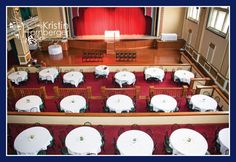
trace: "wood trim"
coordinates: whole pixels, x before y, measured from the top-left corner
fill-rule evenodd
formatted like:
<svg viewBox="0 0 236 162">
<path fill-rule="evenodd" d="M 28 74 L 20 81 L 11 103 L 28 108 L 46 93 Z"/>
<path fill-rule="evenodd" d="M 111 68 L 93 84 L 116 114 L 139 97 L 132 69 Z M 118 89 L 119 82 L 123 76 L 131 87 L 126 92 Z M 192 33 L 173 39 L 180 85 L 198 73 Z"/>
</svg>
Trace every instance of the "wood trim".
<svg viewBox="0 0 236 162">
<path fill-rule="evenodd" d="M 219 72 L 216 78 L 216 80 L 223 88 L 225 81 L 224 76 L 223 78 L 220 74 L 219 76 Z"/>
<path fill-rule="evenodd" d="M 164 66 L 190 66 L 193 64 L 175 64 L 171 63 L 173 64 L 148 64 L 138 65 L 134 65 L 126 64 L 120 65 L 108 66 L 111 67 L 118 67 L 123 66 L 121 67 L 126 66 L 138 67 L 153 66 L 163 66 L 164 69 Z M 79 68 L 88 67 L 94 67 L 98 65 L 78 65 L 80 66 L 76 65 L 78 66 L 72 65 L 69 65 L 65 66 L 51 66 L 56 68 L 59 69 L 67 67 L 76 67 L 74 68 L 81 67 Z M 33 68 L 35 67 L 30 67 L 23 65 L 21 66 L 15 66 L 16 68 L 16 72 L 17 70 L 17 69 L 22 68 L 28 69 L 29 68 Z"/>
<path fill-rule="evenodd" d="M 210 83 L 211 79 L 207 77 L 208 78 L 192 78 L 190 82 L 190 87 L 189 85 L 190 89 L 193 89 L 194 83 L 196 81 L 206 81 L 205 85 L 200 85 L 203 86 L 208 85 Z"/>
<path fill-rule="evenodd" d="M 193 63 L 192 65 L 193 68 L 196 72 L 197 70 L 197 72 L 203 79 L 205 76 Z"/>
<path fill-rule="evenodd" d="M 199 58 L 199 62 L 203 67 L 206 61 L 205 56 L 204 58 L 201 54 Z"/>
<path fill-rule="evenodd" d="M 168 112 L 150 113 L 136 113 L 138 112 L 132 113 L 72 113 L 54 112 L 8 112 L 7 115 L 11 115 L 22 116 L 20 115 L 29 116 L 66 116 L 81 117 L 85 116 L 90 117 L 137 117 L 135 116 L 140 117 L 157 116 L 193 116 L 212 115 L 229 115 L 229 112 L 227 111 L 219 111 L 217 112 L 174 112 L 166 113 Z"/>
<path fill-rule="evenodd" d="M 140 99 L 140 86 L 135 86 L 135 88 L 121 88 L 123 89 L 119 88 L 107 88 L 104 86 L 101 87 L 102 98 L 106 98 L 110 96 L 107 96 L 106 91 L 115 91 L 113 92 L 118 91 L 125 91 L 123 92 L 128 91 L 135 91 L 135 95 L 136 99 Z"/>
<path fill-rule="evenodd" d="M 226 97 L 216 85 L 213 86 L 215 91 L 217 91 L 218 94 L 224 99 L 227 104 L 229 104 L 229 101 L 227 97 L 226 99 Z"/>
<path fill-rule="evenodd" d="M 186 40 L 180 39 L 176 40 L 178 41 L 169 41 L 163 42 L 165 41 L 157 40 L 156 44 L 157 42 L 157 48 L 168 48 L 179 49 L 184 47 L 185 41 Z"/>
<path fill-rule="evenodd" d="M 53 89 L 56 96 L 54 97 L 60 98 L 61 97 L 60 94 L 59 90 L 61 89 L 64 90 L 72 90 L 70 91 L 76 90 L 74 91 L 78 90 L 76 91 L 82 90 L 86 90 L 87 91 L 88 99 L 91 99 L 92 95 L 92 90 L 91 86 L 89 86 L 85 88 L 59 88 L 58 86 L 54 86 Z"/>
<path fill-rule="evenodd" d="M 191 66 L 192 69 L 193 67 L 196 72 L 197 70 L 197 72 L 200 76 L 204 78 L 205 76 L 192 62 L 185 54 L 186 53 L 181 53 L 181 57 L 182 56 L 188 61 Z"/>
<path fill-rule="evenodd" d="M 17 99 L 17 95 L 15 91 L 16 89 L 25 90 L 30 90 L 28 89 L 35 90 L 39 90 L 43 98 L 43 99 L 47 99 L 48 97 L 46 93 L 46 90 L 44 86 L 42 86 L 38 88 L 25 88 L 15 87 L 11 87 L 13 94 L 14 98 Z"/>
<path fill-rule="evenodd" d="M 182 90 L 182 97 L 185 97 L 187 93 L 188 86 L 178 87 L 159 87 L 149 86 L 149 96 L 147 96 L 151 98 L 153 95 L 155 90 L 164 90 L 168 91 L 175 90 Z"/>
<path fill-rule="evenodd" d="M 209 71 L 211 75 L 215 78 L 216 78 L 217 74 L 217 70 L 215 70 L 212 66 L 210 70 L 211 71 Z"/>
</svg>

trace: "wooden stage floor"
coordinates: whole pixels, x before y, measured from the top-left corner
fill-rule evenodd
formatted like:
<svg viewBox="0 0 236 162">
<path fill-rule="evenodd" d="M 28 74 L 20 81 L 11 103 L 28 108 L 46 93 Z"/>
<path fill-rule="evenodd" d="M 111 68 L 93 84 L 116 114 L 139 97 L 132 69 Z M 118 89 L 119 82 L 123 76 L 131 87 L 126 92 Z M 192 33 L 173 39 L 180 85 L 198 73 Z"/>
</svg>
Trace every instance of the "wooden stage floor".
<svg viewBox="0 0 236 162">
<path fill-rule="evenodd" d="M 157 37 L 156 36 L 142 35 L 120 35 L 120 37 L 119 38 L 115 38 L 115 39 L 120 40 L 143 40 L 147 39 L 148 40 L 157 39 Z M 85 35 L 83 36 L 76 36 L 72 38 L 69 39 L 72 40 L 101 40 L 106 41 L 107 39 L 114 40 L 114 38 L 105 38 L 105 36 L 103 35 Z"/>
<path fill-rule="evenodd" d="M 33 53 L 32 54 L 32 58 L 38 59 L 38 63 L 42 61 L 46 63 L 46 66 L 78 66 L 99 65 L 103 64 L 107 65 L 120 66 L 131 65 L 135 66 L 140 65 L 161 65 L 165 64 L 166 65 L 179 63 L 179 59 L 180 55 L 179 50 L 175 49 L 162 48 L 158 49 L 140 49 L 136 50 L 137 54 L 137 58 L 136 61 L 117 62 L 115 56 L 115 54 L 105 54 L 104 58 L 102 62 L 82 62 L 82 50 L 70 48 L 67 52 L 63 51 L 63 55 L 57 57 L 53 56 L 49 56 L 48 52 L 37 51 Z"/>
</svg>

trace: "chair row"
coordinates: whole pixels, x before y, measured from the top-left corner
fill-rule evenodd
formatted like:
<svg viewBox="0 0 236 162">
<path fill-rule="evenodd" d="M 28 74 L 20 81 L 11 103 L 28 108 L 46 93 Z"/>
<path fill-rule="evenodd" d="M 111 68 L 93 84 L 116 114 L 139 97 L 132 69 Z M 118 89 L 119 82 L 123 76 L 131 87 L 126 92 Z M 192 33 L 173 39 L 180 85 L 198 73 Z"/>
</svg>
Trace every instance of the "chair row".
<svg viewBox="0 0 236 162">
<path fill-rule="evenodd" d="M 84 62 L 101 62 L 103 61 L 104 53 L 106 53 L 102 50 L 91 50 L 89 51 L 83 51 L 82 60 Z"/>
<path fill-rule="evenodd" d="M 116 61 L 136 61 L 136 52 L 134 51 L 116 51 Z"/>
</svg>

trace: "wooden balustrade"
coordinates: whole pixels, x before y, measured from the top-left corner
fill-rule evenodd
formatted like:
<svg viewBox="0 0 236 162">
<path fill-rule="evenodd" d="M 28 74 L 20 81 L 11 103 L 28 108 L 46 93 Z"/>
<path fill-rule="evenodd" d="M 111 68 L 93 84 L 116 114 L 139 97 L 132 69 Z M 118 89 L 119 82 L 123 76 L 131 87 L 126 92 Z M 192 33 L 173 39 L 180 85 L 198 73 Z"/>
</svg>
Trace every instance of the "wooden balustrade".
<svg viewBox="0 0 236 162">
<path fill-rule="evenodd" d="M 211 81 L 211 79 L 207 77 L 205 78 L 192 78 L 190 82 L 190 86 L 189 86 L 192 92 L 192 94 L 195 94 L 196 88 L 198 86 L 205 86 L 209 85 L 209 84 Z"/>
<path fill-rule="evenodd" d="M 212 85 L 214 86 L 197 86 L 196 89 L 196 94 L 202 94 L 210 96 L 216 100 L 218 104 L 218 109 L 222 111 L 229 111 L 229 101 L 216 85 Z"/>
<path fill-rule="evenodd" d="M 187 93 L 188 86 L 183 85 L 185 86 L 181 87 L 158 87 L 150 86 L 149 89 L 149 96 L 150 98 L 154 96 L 154 95 L 163 94 L 168 95 L 174 97 L 186 97 L 186 93 Z"/>
<path fill-rule="evenodd" d="M 32 95 L 36 95 L 42 98 L 42 99 L 46 99 L 47 95 L 46 97 L 46 91 L 44 85 L 43 87 L 37 88 L 25 88 L 11 87 L 11 90 L 15 100 L 17 100 L 25 96 Z"/>
<path fill-rule="evenodd" d="M 126 95 L 134 99 L 135 97 L 135 99 L 139 99 L 140 92 L 140 88 L 139 86 L 135 86 L 135 88 L 111 88 L 101 87 L 101 91 L 103 96 L 102 96 L 104 99 L 116 94 L 121 94 Z"/>
<path fill-rule="evenodd" d="M 91 89 L 91 87 L 83 88 L 59 88 L 58 86 L 54 86 L 56 87 L 53 87 L 54 92 L 57 98 L 63 98 L 70 95 L 80 95 L 86 98 L 87 99 L 91 99 L 92 94 Z"/>
</svg>

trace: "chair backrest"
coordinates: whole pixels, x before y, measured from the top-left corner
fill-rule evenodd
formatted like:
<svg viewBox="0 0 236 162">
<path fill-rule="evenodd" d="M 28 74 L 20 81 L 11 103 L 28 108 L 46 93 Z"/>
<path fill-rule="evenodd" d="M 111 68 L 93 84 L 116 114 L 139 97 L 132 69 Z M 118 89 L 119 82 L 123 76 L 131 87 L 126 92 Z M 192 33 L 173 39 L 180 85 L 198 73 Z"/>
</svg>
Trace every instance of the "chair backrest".
<svg viewBox="0 0 236 162">
<path fill-rule="evenodd" d="M 91 99 L 91 87 L 83 88 L 60 88 L 56 86 L 54 88 L 53 86 L 54 92 L 58 98 L 63 98 L 70 95 L 80 95 L 87 99 Z"/>
<path fill-rule="evenodd" d="M 32 95 L 36 95 L 40 97 L 41 99 L 45 99 L 46 97 L 46 92 L 45 87 L 35 88 L 25 88 L 15 87 L 11 87 L 12 92 L 15 100 L 17 100 L 25 96 Z"/>
<path fill-rule="evenodd" d="M 179 87 L 158 87 L 150 86 L 149 89 L 149 96 L 150 98 L 154 96 L 154 95 L 163 94 L 168 95 L 174 97 L 186 97 L 186 93 L 188 88 L 187 86 Z"/>
<path fill-rule="evenodd" d="M 139 99 L 140 89 L 141 88 L 137 86 L 134 88 L 111 88 L 101 87 L 101 91 L 103 96 L 103 98 L 107 98 L 113 95 L 117 94 L 121 94 L 126 95 L 132 98 L 133 99 Z"/>
</svg>

